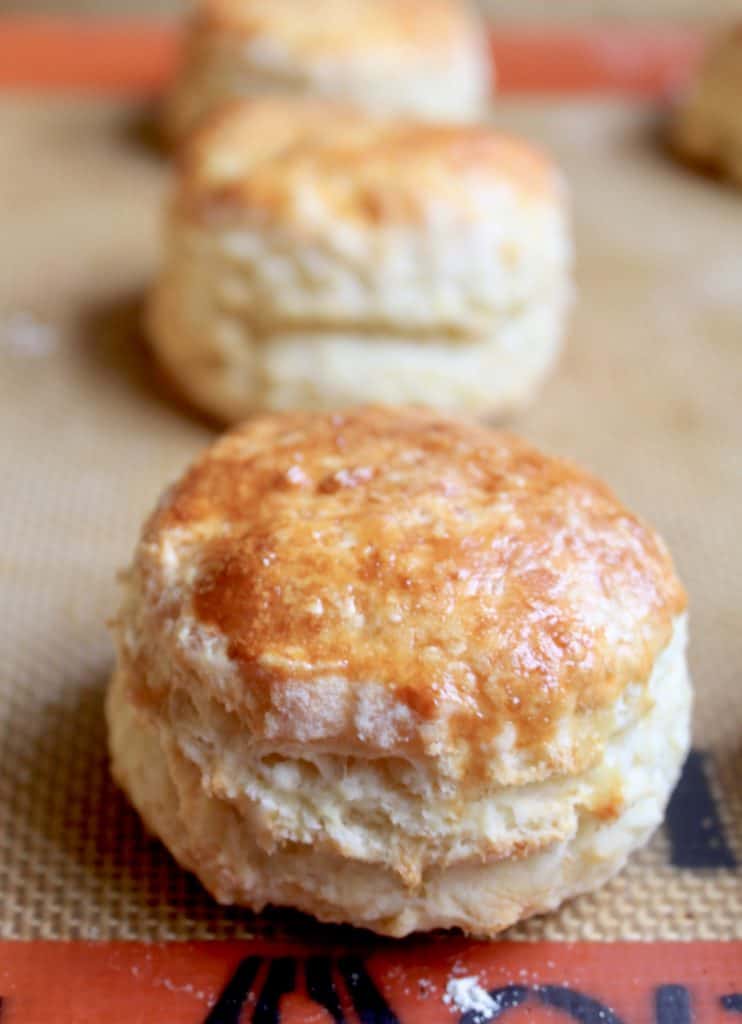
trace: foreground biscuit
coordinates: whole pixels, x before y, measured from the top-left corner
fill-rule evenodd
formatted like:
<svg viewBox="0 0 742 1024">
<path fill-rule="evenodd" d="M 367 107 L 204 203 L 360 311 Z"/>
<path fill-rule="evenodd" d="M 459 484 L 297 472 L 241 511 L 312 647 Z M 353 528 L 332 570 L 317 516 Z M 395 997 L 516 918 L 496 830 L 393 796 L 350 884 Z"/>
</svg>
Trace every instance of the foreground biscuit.
<svg viewBox="0 0 742 1024">
<path fill-rule="evenodd" d="M 657 826 L 687 750 L 691 694 L 685 656 L 685 596 L 662 541 L 589 475 L 510 436 L 424 412 L 377 407 L 336 414 L 296 414 L 258 418 L 223 437 L 168 491 L 145 526 L 128 578 L 118 622 L 118 661 L 107 702 L 113 772 L 149 826 L 220 901 L 259 909 L 268 903 L 298 907 L 324 920 L 352 922 L 391 935 L 452 925 L 484 937 L 606 881 Z"/>
<path fill-rule="evenodd" d="M 705 169 L 721 173 L 742 187 L 742 24 L 718 41 L 706 58 L 695 81 L 677 108 L 671 130 L 671 141 L 678 154 L 684 159 Z"/>
<path fill-rule="evenodd" d="M 166 108 L 166 131 L 174 140 L 184 137 L 204 115 L 229 99 L 281 92 L 339 98 L 382 114 L 409 114 L 426 118 L 475 119 L 484 114 L 493 83 L 485 29 L 464 0 L 315 0 L 310 4 L 296 0 L 201 0 L 187 34 L 182 68 Z"/>
<path fill-rule="evenodd" d="M 185 154 L 169 227 L 165 263 L 149 306 L 149 329 L 154 349 L 173 380 L 191 401 L 222 421 L 236 421 L 258 409 L 329 408 L 371 401 L 419 403 L 500 416 L 526 403 L 533 396 L 559 351 L 570 294 L 570 245 L 561 177 L 548 159 L 528 145 L 482 126 L 433 125 L 407 121 L 381 121 L 345 107 L 319 102 L 276 98 L 242 103 L 216 116 L 200 131 Z"/>
</svg>

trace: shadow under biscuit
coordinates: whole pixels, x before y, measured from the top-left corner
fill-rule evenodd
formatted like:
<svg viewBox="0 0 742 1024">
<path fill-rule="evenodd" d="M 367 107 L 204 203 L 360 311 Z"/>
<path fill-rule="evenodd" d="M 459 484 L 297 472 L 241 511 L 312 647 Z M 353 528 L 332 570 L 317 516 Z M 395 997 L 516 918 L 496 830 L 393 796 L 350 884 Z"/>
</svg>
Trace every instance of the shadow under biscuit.
<svg viewBox="0 0 742 1024">
<path fill-rule="evenodd" d="M 146 103 L 134 109 L 130 115 L 121 123 L 121 139 L 127 145 L 139 150 L 144 154 L 161 161 L 167 161 L 173 156 L 173 150 L 166 137 L 162 128 L 161 109 L 159 102 L 155 100 Z"/>
<path fill-rule="evenodd" d="M 113 152 L 119 159 L 157 168 L 170 158 L 171 148 L 162 128 L 160 100 L 152 99 L 124 98 L 90 105 L 73 105 L 65 117 L 45 118 L 45 130 L 38 143 L 47 152 L 55 151 L 63 159 L 67 154 L 88 155 L 93 159 L 99 159 Z"/>
<path fill-rule="evenodd" d="M 98 370 L 103 371 L 109 380 L 127 388 L 131 394 L 140 400 L 167 408 L 196 423 L 213 431 L 223 429 L 223 425 L 190 403 L 179 391 L 171 379 L 157 361 L 146 337 L 145 322 L 145 292 L 139 291 L 124 295 L 90 310 L 85 317 L 83 327 L 86 351 Z"/>
<path fill-rule="evenodd" d="M 654 123 L 653 139 L 655 147 L 665 160 L 686 176 L 695 178 L 700 181 L 731 192 L 739 192 L 739 186 L 725 173 L 722 160 L 710 155 L 694 154 L 685 149 L 677 137 L 676 130 L 681 101 L 671 99 L 657 113 Z"/>
<path fill-rule="evenodd" d="M 633 159 L 640 157 L 645 161 L 652 160 L 656 163 L 658 170 L 674 170 L 723 185 L 728 184 L 717 164 L 712 161 L 695 160 L 685 153 L 678 144 L 674 134 L 679 101 L 670 97 L 648 111 L 645 117 L 624 134 L 620 141 L 621 152 Z"/>
<path fill-rule="evenodd" d="M 678 157 L 672 142 L 672 129 L 674 114 L 674 106 L 671 100 L 648 109 L 644 117 L 625 132 L 620 141 L 621 153 L 631 158 L 641 157 L 645 160 L 654 160 L 660 168 L 667 168 L 669 162 L 678 167 Z"/>
</svg>

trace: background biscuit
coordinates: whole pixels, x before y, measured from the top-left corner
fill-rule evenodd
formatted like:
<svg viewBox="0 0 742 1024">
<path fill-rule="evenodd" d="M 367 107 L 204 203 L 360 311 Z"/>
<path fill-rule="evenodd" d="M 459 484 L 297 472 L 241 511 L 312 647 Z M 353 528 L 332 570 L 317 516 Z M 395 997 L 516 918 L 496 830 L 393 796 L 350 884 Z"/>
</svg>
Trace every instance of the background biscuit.
<svg viewBox="0 0 742 1024">
<path fill-rule="evenodd" d="M 742 187 L 742 23 L 719 39 L 709 52 L 695 80 L 691 85 L 686 96 L 682 98 L 675 113 L 671 131 L 671 141 L 680 156 L 703 167 L 722 173 Z"/>
<path fill-rule="evenodd" d="M 431 125 L 416 121 L 377 119 L 345 107 L 314 101 L 274 98 L 240 103 L 210 119 L 186 150 L 169 224 L 164 264 L 149 306 L 150 337 L 161 361 L 191 401 L 222 420 L 235 421 L 258 409 L 321 408 L 371 401 L 414 402 L 501 416 L 531 400 L 559 352 L 570 295 L 571 246 L 562 178 L 547 156 L 525 143 L 483 126 Z"/>
<path fill-rule="evenodd" d="M 464 0 L 315 0 L 310 7 L 296 0 L 202 0 L 187 34 L 182 68 L 166 108 L 165 129 L 172 139 L 183 138 L 207 112 L 234 98 L 281 92 L 322 96 L 351 102 L 381 114 L 403 114 L 431 118 L 472 120 L 483 115 L 491 92 L 492 75 L 485 27 Z"/>
</svg>

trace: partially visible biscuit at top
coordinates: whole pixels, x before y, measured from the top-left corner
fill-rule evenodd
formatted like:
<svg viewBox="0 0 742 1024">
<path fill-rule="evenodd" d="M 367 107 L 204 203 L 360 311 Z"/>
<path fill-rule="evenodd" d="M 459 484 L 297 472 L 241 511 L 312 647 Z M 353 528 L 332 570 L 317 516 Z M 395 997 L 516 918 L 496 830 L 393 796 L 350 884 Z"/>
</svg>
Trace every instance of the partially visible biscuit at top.
<svg viewBox="0 0 742 1024">
<path fill-rule="evenodd" d="M 284 53 L 297 61 L 327 58 L 382 60 L 385 54 L 401 54 L 411 61 L 422 60 L 426 53 L 450 54 L 452 49 L 472 27 L 472 8 L 457 0 L 317 0 L 310 11 L 303 0 L 200 0 L 195 12 L 195 23 L 203 32 L 216 29 L 235 33 L 249 39 L 274 39 L 274 49 L 279 50 L 279 40 Z"/>
<path fill-rule="evenodd" d="M 317 0 L 310 6 L 296 0 L 202 0 L 187 31 L 183 64 L 168 101 L 166 121 L 167 132 L 177 140 L 187 135 L 204 115 L 226 101 L 240 97 L 280 92 L 343 99 L 381 114 L 410 114 L 424 117 L 473 119 L 483 114 L 493 81 L 485 29 L 465 0 Z"/>
</svg>

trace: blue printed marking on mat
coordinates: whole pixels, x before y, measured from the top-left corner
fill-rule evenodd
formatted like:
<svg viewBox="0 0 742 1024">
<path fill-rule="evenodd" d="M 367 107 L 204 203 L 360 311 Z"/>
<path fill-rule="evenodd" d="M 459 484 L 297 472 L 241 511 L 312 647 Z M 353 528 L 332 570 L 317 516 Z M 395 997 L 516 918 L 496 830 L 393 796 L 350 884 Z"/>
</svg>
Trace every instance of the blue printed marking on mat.
<svg viewBox="0 0 742 1024">
<path fill-rule="evenodd" d="M 708 756 L 694 749 L 689 755 L 667 809 L 666 826 L 671 845 L 671 861 L 674 867 L 695 869 L 708 868 L 736 868 L 736 860 L 728 842 L 709 783 L 707 771 Z"/>
</svg>

